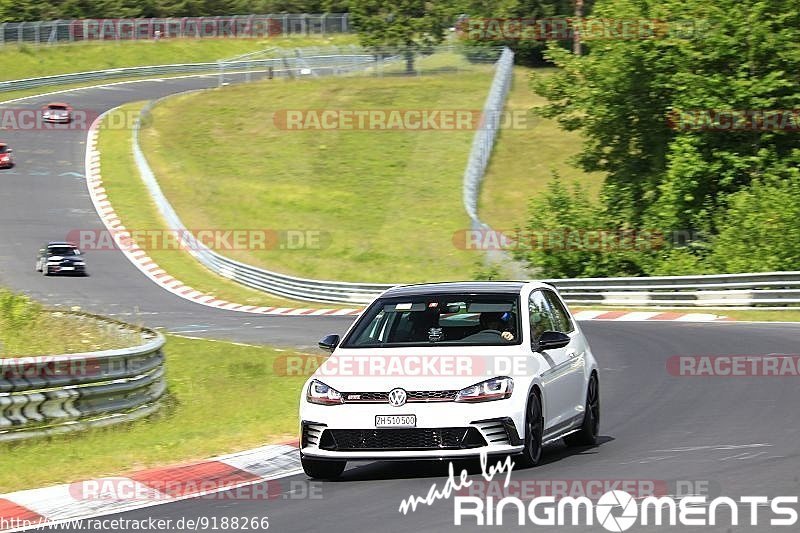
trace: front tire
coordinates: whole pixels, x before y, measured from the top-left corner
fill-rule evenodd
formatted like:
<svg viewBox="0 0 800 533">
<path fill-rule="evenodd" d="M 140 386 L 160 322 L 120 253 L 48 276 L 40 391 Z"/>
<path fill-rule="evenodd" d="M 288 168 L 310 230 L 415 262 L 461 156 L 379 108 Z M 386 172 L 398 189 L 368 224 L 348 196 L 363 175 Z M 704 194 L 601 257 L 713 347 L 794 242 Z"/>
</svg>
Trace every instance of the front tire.
<svg viewBox="0 0 800 533">
<path fill-rule="evenodd" d="M 542 455 L 542 441 L 544 425 L 541 401 L 535 392 L 531 391 L 528 400 L 525 423 L 525 428 L 524 449 L 519 458 L 518 463 L 523 467 L 532 467 L 536 466 L 540 463 Z"/>
<path fill-rule="evenodd" d="M 596 374 L 592 374 L 587 389 L 585 412 L 583 422 L 579 431 L 569 435 L 564 439 L 567 445 L 572 446 L 592 446 L 598 444 L 599 432 L 600 411 L 599 384 Z"/>
<path fill-rule="evenodd" d="M 325 479 L 329 480 L 338 478 L 343 472 L 346 466 L 346 461 L 324 461 L 301 457 L 301 462 L 303 469 L 307 476 L 313 479 Z"/>
</svg>

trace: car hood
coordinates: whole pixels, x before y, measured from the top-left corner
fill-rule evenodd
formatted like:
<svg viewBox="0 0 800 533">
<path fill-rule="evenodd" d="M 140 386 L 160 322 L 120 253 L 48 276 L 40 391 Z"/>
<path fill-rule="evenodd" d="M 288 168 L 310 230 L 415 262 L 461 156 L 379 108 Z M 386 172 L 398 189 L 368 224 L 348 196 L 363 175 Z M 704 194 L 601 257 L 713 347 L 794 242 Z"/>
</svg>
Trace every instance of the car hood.
<svg viewBox="0 0 800 533">
<path fill-rule="evenodd" d="M 521 345 L 508 346 L 452 347 L 430 347 L 361 349 L 338 349 L 313 374 L 312 379 L 317 379 L 341 392 L 385 392 L 397 387 L 412 391 L 435 390 L 458 390 L 493 377 L 504 376 L 529 379 L 540 372 L 539 359 L 535 357 Z"/>
</svg>

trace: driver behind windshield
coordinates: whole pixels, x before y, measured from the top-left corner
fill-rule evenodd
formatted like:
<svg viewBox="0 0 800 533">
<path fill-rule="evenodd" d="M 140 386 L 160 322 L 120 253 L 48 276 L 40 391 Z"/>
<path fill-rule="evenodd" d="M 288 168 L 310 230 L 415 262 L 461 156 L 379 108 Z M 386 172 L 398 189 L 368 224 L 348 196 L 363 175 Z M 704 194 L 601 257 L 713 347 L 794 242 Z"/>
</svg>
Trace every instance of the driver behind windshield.
<svg viewBox="0 0 800 533">
<path fill-rule="evenodd" d="M 482 340 L 488 335 L 498 335 L 507 341 L 513 341 L 515 337 L 513 330 L 513 322 L 511 313 L 483 312 L 478 320 L 479 325 L 479 330 L 463 340 L 475 341 Z"/>
</svg>

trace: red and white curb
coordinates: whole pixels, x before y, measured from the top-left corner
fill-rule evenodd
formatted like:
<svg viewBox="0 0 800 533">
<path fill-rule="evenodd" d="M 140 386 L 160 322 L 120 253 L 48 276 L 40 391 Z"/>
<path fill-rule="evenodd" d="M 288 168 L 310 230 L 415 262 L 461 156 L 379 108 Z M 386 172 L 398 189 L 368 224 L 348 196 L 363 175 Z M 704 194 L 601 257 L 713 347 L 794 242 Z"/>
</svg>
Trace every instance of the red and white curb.
<svg viewBox="0 0 800 533">
<path fill-rule="evenodd" d="M 583 310 L 573 313 L 574 318 L 579 321 L 598 320 L 633 321 L 665 321 L 698 322 L 727 321 L 732 319 L 720 315 L 705 313 L 690 313 L 668 312 L 622 311 Z"/>
<path fill-rule="evenodd" d="M 0 531 L 20 531 L 66 521 L 96 517 L 198 497 L 215 498 L 214 494 L 225 492 L 229 494 L 215 496 L 221 499 L 247 499 L 270 500 L 283 498 L 289 490 L 278 482 L 253 487 L 258 484 L 302 473 L 296 444 L 269 445 L 239 453 L 217 457 L 202 462 L 142 471 L 125 476 L 108 477 L 21 491 L 0 495 Z"/>
<path fill-rule="evenodd" d="M 85 164 L 85 172 L 89 193 L 95 208 L 103 223 L 115 239 L 126 239 L 126 246 L 118 246 L 123 254 L 147 277 L 164 289 L 182 298 L 210 307 L 256 314 L 302 316 L 351 316 L 360 314 L 361 309 L 329 309 L 268 307 L 239 304 L 222 300 L 194 289 L 171 276 L 158 265 L 147 253 L 131 240 L 131 236 L 116 213 L 109 200 L 102 182 L 100 156 L 97 144 L 99 124 L 108 111 L 97 118 L 90 127 L 88 131 Z"/>
</svg>

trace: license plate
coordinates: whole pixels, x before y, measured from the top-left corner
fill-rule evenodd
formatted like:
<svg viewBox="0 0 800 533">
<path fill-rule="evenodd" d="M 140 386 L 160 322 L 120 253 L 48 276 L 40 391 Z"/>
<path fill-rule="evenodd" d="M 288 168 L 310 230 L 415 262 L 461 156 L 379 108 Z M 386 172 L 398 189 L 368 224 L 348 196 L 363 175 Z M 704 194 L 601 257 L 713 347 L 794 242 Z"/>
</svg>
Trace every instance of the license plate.
<svg viewBox="0 0 800 533">
<path fill-rule="evenodd" d="M 416 427 L 416 415 L 376 415 L 375 422 L 376 427 Z"/>
</svg>

